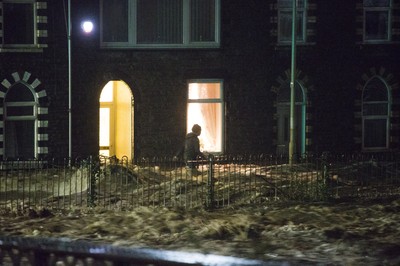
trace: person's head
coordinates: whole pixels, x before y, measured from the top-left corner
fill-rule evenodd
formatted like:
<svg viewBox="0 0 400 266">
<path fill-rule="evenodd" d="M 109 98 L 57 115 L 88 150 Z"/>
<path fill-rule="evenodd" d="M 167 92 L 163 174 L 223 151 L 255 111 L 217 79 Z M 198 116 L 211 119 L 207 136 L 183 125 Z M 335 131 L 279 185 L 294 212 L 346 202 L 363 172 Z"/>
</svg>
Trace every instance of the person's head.
<svg viewBox="0 0 400 266">
<path fill-rule="evenodd" d="M 199 136 L 201 133 L 201 128 L 198 124 L 194 124 L 192 128 L 192 132 Z"/>
</svg>

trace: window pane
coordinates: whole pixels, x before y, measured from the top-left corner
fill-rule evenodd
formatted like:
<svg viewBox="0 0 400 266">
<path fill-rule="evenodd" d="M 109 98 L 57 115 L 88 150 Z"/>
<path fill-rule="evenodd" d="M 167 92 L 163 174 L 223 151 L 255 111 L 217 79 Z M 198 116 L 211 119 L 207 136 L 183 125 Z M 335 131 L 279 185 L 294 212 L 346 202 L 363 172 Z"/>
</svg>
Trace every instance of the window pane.
<svg viewBox="0 0 400 266">
<path fill-rule="evenodd" d="M 384 11 L 385 12 L 379 11 L 367 11 L 365 14 L 366 18 L 365 27 L 365 36 L 366 40 L 387 40 L 388 38 L 388 12 Z"/>
<path fill-rule="evenodd" d="M 101 45 L 104 47 L 117 47 L 122 48 L 126 47 L 157 48 L 171 47 L 182 48 L 188 48 L 192 47 L 199 48 L 215 47 L 219 41 L 218 35 L 219 29 L 218 27 L 220 18 L 217 14 L 219 10 L 220 0 L 113 0 L 100 0 L 102 10 L 101 19 Z"/>
<path fill-rule="evenodd" d="M 199 99 L 220 99 L 221 97 L 221 84 L 219 83 L 190 83 L 189 86 L 189 96 L 188 98 L 192 100 Z"/>
<path fill-rule="evenodd" d="M 389 7 L 390 5 L 390 0 L 364 0 L 364 6 L 369 7 Z"/>
<path fill-rule="evenodd" d="M 196 103 L 188 102 L 187 119 L 187 127 L 189 132 L 194 124 L 199 124 L 202 128 L 202 132 L 200 137 L 201 147 L 203 151 L 212 152 L 222 152 L 223 130 L 223 107 L 222 82 L 205 82 L 203 83 L 189 83 L 188 94 L 188 99 L 197 101 Z M 211 99 L 218 102 L 210 103 Z"/>
<path fill-rule="evenodd" d="M 290 11 L 282 11 L 281 13 L 280 11 L 279 24 L 279 40 L 284 42 L 288 42 L 292 40 L 292 12 Z M 303 32 L 303 12 L 298 12 L 297 15 L 297 40 L 300 41 L 304 41 Z"/>
<path fill-rule="evenodd" d="M 34 11 L 32 3 L 3 3 L 3 19 L 4 23 L 3 27 L 4 35 L 3 39 L 5 44 L 35 44 L 34 25 Z"/>
<path fill-rule="evenodd" d="M 386 148 L 387 144 L 387 119 L 367 119 L 369 120 L 364 120 L 364 147 L 367 148 Z"/>
<path fill-rule="evenodd" d="M 202 128 L 202 132 L 199 137 L 200 141 L 200 148 L 202 151 L 213 152 L 222 152 L 222 103 L 188 103 L 188 113 L 187 128 L 190 130 L 194 124 L 199 124 Z"/>
<path fill-rule="evenodd" d="M 100 122 L 99 129 L 100 127 L 99 138 L 99 145 L 102 146 L 108 147 L 110 144 L 110 126 L 111 128 L 110 121 L 110 108 L 100 108 L 100 112 L 99 116 L 100 118 Z"/>
<path fill-rule="evenodd" d="M 34 96 L 30 89 L 23 84 L 21 83 L 17 83 L 16 85 L 12 86 L 8 92 L 7 92 L 5 100 L 7 102 L 33 102 L 35 101 Z"/>
<path fill-rule="evenodd" d="M 34 110 L 33 106 L 6 106 L 6 115 L 7 117 L 14 116 L 33 116 L 34 114 Z"/>
<path fill-rule="evenodd" d="M 388 115 L 388 104 L 386 103 L 367 103 L 369 104 L 364 103 L 363 106 L 363 114 L 364 116 L 383 115 L 385 116 Z"/>
<path fill-rule="evenodd" d="M 182 43 L 183 37 L 182 30 L 183 26 L 183 11 L 182 0 L 137 0 L 137 44 L 175 44 Z"/>
<path fill-rule="evenodd" d="M 279 31 L 280 41 L 289 41 L 291 40 L 292 32 L 292 13 L 290 12 L 280 12 Z"/>
<path fill-rule="evenodd" d="M 293 4 L 293 0 L 278 0 L 278 8 L 292 8 Z M 297 1 L 297 7 L 304 7 L 305 0 L 294 0 Z"/>
<path fill-rule="evenodd" d="M 388 91 L 385 84 L 379 79 L 377 78 L 373 78 L 375 79 L 370 80 L 364 89 L 363 94 L 363 101 L 375 101 L 373 102 L 379 101 L 383 101 L 387 102 L 388 100 Z"/>
<path fill-rule="evenodd" d="M 190 41 L 192 42 L 211 41 L 215 41 L 215 0 L 191 0 L 190 19 L 190 25 L 191 35 Z"/>
<path fill-rule="evenodd" d="M 114 83 L 113 81 L 109 81 L 105 86 L 102 91 L 100 97 L 100 102 L 113 102 L 113 87 Z"/>
<path fill-rule="evenodd" d="M 128 5 L 128 0 L 104 0 L 102 2 L 103 8 L 103 12 L 102 16 L 103 20 L 102 22 L 103 30 L 103 42 L 128 42 L 128 10 L 129 12 Z"/>
<path fill-rule="evenodd" d="M 32 159 L 35 157 L 34 148 L 35 139 L 34 136 L 34 120 L 28 121 L 5 121 L 5 154 L 6 158 L 13 159 Z"/>
</svg>

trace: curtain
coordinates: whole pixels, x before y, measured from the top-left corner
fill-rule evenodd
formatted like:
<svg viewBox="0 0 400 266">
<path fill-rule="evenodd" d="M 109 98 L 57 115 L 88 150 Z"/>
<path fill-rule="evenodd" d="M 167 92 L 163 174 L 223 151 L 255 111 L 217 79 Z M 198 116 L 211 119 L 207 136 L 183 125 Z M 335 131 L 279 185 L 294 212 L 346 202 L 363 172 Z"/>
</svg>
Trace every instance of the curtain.
<svg viewBox="0 0 400 266">
<path fill-rule="evenodd" d="M 211 41 L 215 41 L 215 0 L 191 0 L 190 17 L 190 31 L 191 29 L 190 40 L 192 42 Z"/>
<path fill-rule="evenodd" d="M 182 43 L 183 10 L 183 5 L 182 0 L 137 0 L 137 43 L 142 44 L 171 44 Z"/>
<path fill-rule="evenodd" d="M 128 0 L 104 0 L 102 3 L 103 11 L 102 16 L 103 22 L 102 20 L 103 32 L 103 42 L 128 42 Z"/>
<path fill-rule="evenodd" d="M 199 124 L 202 128 L 202 133 L 200 137 L 202 149 L 209 152 L 220 152 L 222 148 L 222 111 L 221 92 L 220 83 L 193 83 L 189 85 L 189 100 L 197 100 L 198 102 L 188 104 L 188 129 L 190 130 L 193 124 Z"/>
</svg>

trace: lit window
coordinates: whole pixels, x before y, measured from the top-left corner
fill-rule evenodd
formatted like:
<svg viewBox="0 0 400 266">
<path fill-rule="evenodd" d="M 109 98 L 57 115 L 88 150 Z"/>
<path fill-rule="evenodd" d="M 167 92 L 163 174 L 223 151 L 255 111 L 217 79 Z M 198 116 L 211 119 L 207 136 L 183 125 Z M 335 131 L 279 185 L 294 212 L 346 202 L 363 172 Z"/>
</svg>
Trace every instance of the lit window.
<svg viewBox="0 0 400 266">
<path fill-rule="evenodd" d="M 202 132 L 199 138 L 200 142 L 201 150 L 206 152 L 217 153 L 223 152 L 223 128 L 224 107 L 223 98 L 222 81 L 199 81 L 197 82 L 190 82 L 188 86 L 187 126 L 187 131 L 190 132 L 193 125 L 198 123 L 202 128 Z"/>
<path fill-rule="evenodd" d="M 101 0 L 101 43 L 103 47 L 119 47 L 124 48 L 128 47 L 149 48 L 196 48 L 219 47 L 219 19 L 220 0 Z"/>
<path fill-rule="evenodd" d="M 389 101 L 389 95 L 388 90 L 384 82 L 379 77 L 374 77 L 368 82 L 363 91 L 362 102 L 363 139 L 363 149 L 384 149 L 388 148 L 389 142 L 389 112 L 390 108 Z"/>
<path fill-rule="evenodd" d="M 278 43 L 290 43 L 292 39 L 292 12 L 293 0 L 278 0 Z M 296 0 L 297 4 L 296 8 L 297 12 L 297 19 L 296 23 L 297 29 L 297 37 L 296 41 L 302 42 L 306 42 L 306 0 Z"/>
<path fill-rule="evenodd" d="M 114 98 L 113 92 L 114 92 L 113 82 L 108 82 L 103 89 L 100 96 L 100 102 L 105 103 L 103 102 L 107 102 L 112 103 Z"/>
<path fill-rule="evenodd" d="M 113 103 L 114 99 L 114 82 L 108 82 L 103 89 L 100 96 L 99 127 L 99 137 L 100 155 L 106 156 L 110 156 L 111 140 L 114 136 L 113 131 L 114 133 L 114 107 Z M 112 152 L 114 156 L 114 151 L 112 151 Z"/>
<path fill-rule="evenodd" d="M 3 38 L 2 38 L 4 46 L 23 46 L 32 45 L 36 44 L 36 24 L 35 20 L 36 16 L 36 11 L 34 7 L 35 1 L 31 0 L 12 1 L 4 0 L 3 3 Z"/>
<path fill-rule="evenodd" d="M 368 42 L 379 41 L 389 41 L 391 37 L 390 35 L 391 27 L 391 0 L 364 0 L 364 41 Z"/>
</svg>

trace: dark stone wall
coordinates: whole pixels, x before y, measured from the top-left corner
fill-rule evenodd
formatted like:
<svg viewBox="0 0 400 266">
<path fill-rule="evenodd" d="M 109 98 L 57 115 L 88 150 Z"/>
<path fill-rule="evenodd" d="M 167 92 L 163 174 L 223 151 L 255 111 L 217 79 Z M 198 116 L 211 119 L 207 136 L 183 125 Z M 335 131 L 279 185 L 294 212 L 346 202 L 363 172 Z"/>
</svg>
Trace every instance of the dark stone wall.
<svg viewBox="0 0 400 266">
<path fill-rule="evenodd" d="M 135 156 L 170 155 L 175 153 L 185 134 L 186 126 L 186 115 L 187 79 L 214 78 L 223 79 L 226 115 L 225 122 L 225 141 L 226 153 L 267 153 L 276 152 L 273 143 L 275 122 L 274 117 L 276 96 L 272 89 L 276 84 L 277 78 L 290 68 L 290 47 L 276 46 L 271 33 L 270 17 L 274 15 L 270 7 L 271 1 L 259 0 L 222 0 L 221 49 L 203 49 L 125 50 L 99 49 L 99 28 L 90 37 L 80 33 L 78 27 L 81 18 L 90 17 L 99 26 L 99 5 L 97 0 L 73 1 L 72 64 L 72 109 L 73 157 L 98 154 L 98 116 L 100 91 L 109 80 L 124 80 L 132 90 L 134 96 L 135 130 Z M 333 151 L 353 151 L 358 149 L 354 142 L 355 134 L 354 102 L 360 95 L 356 88 L 364 73 L 374 67 L 384 67 L 399 80 L 400 66 L 398 58 L 399 45 L 356 45 L 355 1 L 333 1 L 317 0 L 317 20 L 316 45 L 299 45 L 297 52 L 297 68 L 307 75 L 311 88 L 309 92 L 312 114 L 312 152 Z M 63 1 L 48 1 L 48 46 L 43 53 L 0 53 L 0 74 L 2 78 L 16 71 L 30 71 L 41 80 L 48 93 L 49 101 L 49 153 L 54 156 L 66 156 L 68 152 L 68 63 L 66 30 Z"/>
<path fill-rule="evenodd" d="M 86 128 L 74 128 L 74 133 L 80 136 L 76 141 L 79 147 L 86 147 L 88 151 L 96 153 L 98 149 L 97 139 L 98 100 L 101 89 L 108 80 L 120 79 L 126 82 L 132 90 L 135 100 L 135 156 L 174 154 L 184 138 L 186 126 L 187 79 L 224 79 L 224 96 L 226 104 L 225 139 L 226 152 L 245 153 L 271 152 L 272 146 L 272 124 L 273 96 L 268 85 L 268 73 L 272 66 L 266 63 L 270 54 L 268 28 L 262 25 L 269 12 L 269 5 L 262 1 L 245 2 L 241 1 L 223 1 L 222 18 L 222 48 L 209 50 L 210 49 L 122 50 L 106 50 L 98 49 L 98 35 L 87 38 L 80 36 L 80 40 L 74 43 L 75 84 L 81 88 L 74 91 L 74 102 L 81 102 L 74 112 L 80 115 L 74 118 L 75 124 L 82 124 L 95 129 L 87 132 Z M 91 8 L 99 8 L 95 4 Z"/>
</svg>

